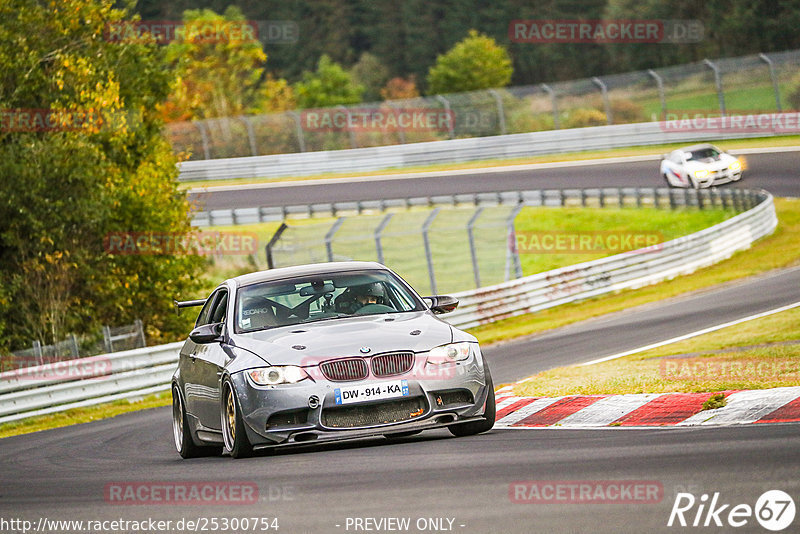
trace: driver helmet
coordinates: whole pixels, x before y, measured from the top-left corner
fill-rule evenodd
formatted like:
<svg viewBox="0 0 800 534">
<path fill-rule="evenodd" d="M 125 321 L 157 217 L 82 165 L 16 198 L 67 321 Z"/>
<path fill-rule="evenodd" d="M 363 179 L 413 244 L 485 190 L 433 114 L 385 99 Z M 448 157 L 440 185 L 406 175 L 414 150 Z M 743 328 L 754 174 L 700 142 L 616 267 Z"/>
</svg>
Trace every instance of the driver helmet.
<svg viewBox="0 0 800 534">
<path fill-rule="evenodd" d="M 383 304 L 385 295 L 384 289 L 381 283 L 377 282 L 353 287 L 352 292 L 355 297 L 375 297 L 376 303 Z"/>
</svg>

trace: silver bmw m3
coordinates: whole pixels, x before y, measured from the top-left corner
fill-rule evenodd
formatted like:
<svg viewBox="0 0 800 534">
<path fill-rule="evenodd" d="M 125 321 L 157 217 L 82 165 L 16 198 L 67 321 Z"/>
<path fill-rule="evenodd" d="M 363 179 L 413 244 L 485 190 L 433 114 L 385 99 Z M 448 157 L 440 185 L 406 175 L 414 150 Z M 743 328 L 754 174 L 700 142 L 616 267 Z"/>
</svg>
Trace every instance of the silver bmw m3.
<svg viewBox="0 0 800 534">
<path fill-rule="evenodd" d="M 236 458 L 249 456 L 254 450 L 378 435 L 390 437 L 408 436 L 427 429 L 445 427 L 457 437 L 491 430 L 495 419 L 495 399 L 490 372 L 476 339 L 436 317 L 455 309 L 459 301 L 449 296 L 420 297 L 403 279 L 382 264 L 367 262 L 342 262 L 290 267 L 249 274 L 226 280 L 206 299 L 175 303 L 179 307 L 202 306 L 193 331 L 181 349 L 178 368 L 172 378 L 173 430 L 176 448 L 183 458 L 219 454 L 224 451 Z"/>
</svg>

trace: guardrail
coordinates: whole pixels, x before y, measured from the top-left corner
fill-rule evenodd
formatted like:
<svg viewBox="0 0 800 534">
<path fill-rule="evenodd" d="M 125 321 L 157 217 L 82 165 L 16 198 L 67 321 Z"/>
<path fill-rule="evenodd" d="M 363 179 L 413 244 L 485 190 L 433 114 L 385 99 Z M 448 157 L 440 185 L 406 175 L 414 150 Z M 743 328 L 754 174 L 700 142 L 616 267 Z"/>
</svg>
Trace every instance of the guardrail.
<svg viewBox="0 0 800 534">
<path fill-rule="evenodd" d="M 726 259 L 738 251 L 749 248 L 754 241 L 772 233 L 777 225 L 772 195 L 764 191 L 748 193 L 757 196 L 755 207 L 709 228 L 662 244 L 658 249 L 646 252 L 634 251 L 537 274 L 491 286 L 453 294 L 461 301 L 458 309 L 447 316 L 448 321 L 462 328 L 467 328 L 588 298 L 624 289 L 635 288 L 680 276 Z M 702 191 L 697 198 L 704 196 Z"/>
<path fill-rule="evenodd" d="M 666 121 L 591 127 L 405 144 L 341 150 L 296 153 L 208 160 L 186 161 L 180 164 L 179 180 L 187 182 L 203 180 L 215 180 L 245 178 L 274 178 L 348 172 L 363 172 L 437 164 L 524 157 L 591 150 L 602 150 L 632 146 L 774 136 L 795 134 L 799 131 L 800 113 L 757 114 L 747 117 L 726 117 L 726 120 L 714 119 L 715 128 L 707 128 L 712 119 L 703 120 L 702 128 L 681 125 L 679 121 L 674 122 Z"/>
<path fill-rule="evenodd" d="M 277 222 L 289 219 L 326 218 L 424 207 L 517 205 L 558 207 L 563 206 L 595 207 L 633 205 L 640 207 L 646 203 L 652 206 L 674 208 L 693 205 L 702 209 L 707 194 L 707 205 L 715 203 L 725 208 L 729 207 L 739 210 L 747 209 L 748 194 L 745 190 L 733 189 L 712 190 L 699 196 L 693 190 L 665 188 L 631 188 L 597 188 L 550 190 L 502 191 L 400 198 L 282 206 L 223 209 L 195 213 L 191 225 L 198 227 L 243 225 L 267 222 Z"/>
<path fill-rule="evenodd" d="M 458 309 L 445 317 L 452 325 L 466 328 L 623 289 L 639 287 L 675 277 L 715 263 L 751 246 L 754 241 L 773 232 L 777 224 L 772 195 L 767 192 L 735 189 L 674 191 L 656 189 L 647 204 L 674 201 L 678 192 L 687 205 L 728 205 L 745 211 L 723 222 L 698 232 L 665 243 L 657 248 L 630 252 L 512 280 L 504 283 L 454 294 L 461 302 Z M 168 390 L 170 378 L 175 368 L 181 342 L 109 354 L 0 373 L 0 423 L 121 399 L 131 398 Z M 517 201 L 533 205 L 553 205 L 542 192 L 515 192 Z M 575 197 L 561 190 L 558 196 L 562 206 L 566 197 L 586 203 L 587 195 Z M 608 201 L 625 202 L 625 195 L 608 195 Z M 640 195 L 639 200 L 643 204 L 647 197 Z M 509 193 L 496 198 L 511 198 Z M 598 191 L 598 199 L 607 196 Z"/>
</svg>

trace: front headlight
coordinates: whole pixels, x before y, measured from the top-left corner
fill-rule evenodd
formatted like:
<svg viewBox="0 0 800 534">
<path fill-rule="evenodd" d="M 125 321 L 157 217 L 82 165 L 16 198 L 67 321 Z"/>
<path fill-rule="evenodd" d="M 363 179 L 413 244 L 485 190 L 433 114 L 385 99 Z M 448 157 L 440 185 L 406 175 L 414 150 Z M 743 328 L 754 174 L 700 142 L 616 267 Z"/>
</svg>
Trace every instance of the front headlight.
<svg viewBox="0 0 800 534">
<path fill-rule="evenodd" d="M 248 371 L 250 377 L 257 385 L 269 385 L 290 384 L 299 382 L 310 377 L 303 368 L 296 366 L 271 366 L 269 367 L 259 368 Z"/>
<path fill-rule="evenodd" d="M 466 360 L 470 354 L 470 343 L 466 342 L 455 343 L 436 347 L 429 351 L 427 362 L 433 364 L 443 364 Z"/>
<path fill-rule="evenodd" d="M 734 161 L 729 165 L 729 169 L 733 171 L 737 171 L 741 169 L 742 165 L 741 163 L 738 159 Z"/>
<path fill-rule="evenodd" d="M 709 174 L 709 171 L 705 169 L 699 169 L 701 170 L 694 171 L 694 174 L 695 178 L 700 179 L 706 178 Z"/>
</svg>

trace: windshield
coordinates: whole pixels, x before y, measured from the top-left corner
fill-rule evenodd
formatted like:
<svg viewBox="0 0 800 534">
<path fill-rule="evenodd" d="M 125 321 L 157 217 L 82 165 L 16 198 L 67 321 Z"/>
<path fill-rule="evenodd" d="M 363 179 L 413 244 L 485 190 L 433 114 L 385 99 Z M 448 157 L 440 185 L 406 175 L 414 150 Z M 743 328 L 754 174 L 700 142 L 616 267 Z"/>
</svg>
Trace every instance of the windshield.
<svg viewBox="0 0 800 534">
<path fill-rule="evenodd" d="M 416 295 L 389 271 L 351 271 L 340 273 L 334 273 L 259 283 L 240 288 L 237 294 L 235 325 L 235 332 L 241 333 L 344 317 L 406 312 L 425 309 L 424 305 Z"/>
<path fill-rule="evenodd" d="M 713 148 L 702 148 L 704 149 L 694 150 L 687 154 L 687 160 L 697 160 L 710 159 L 715 160 L 719 159 L 720 152 Z"/>
</svg>

